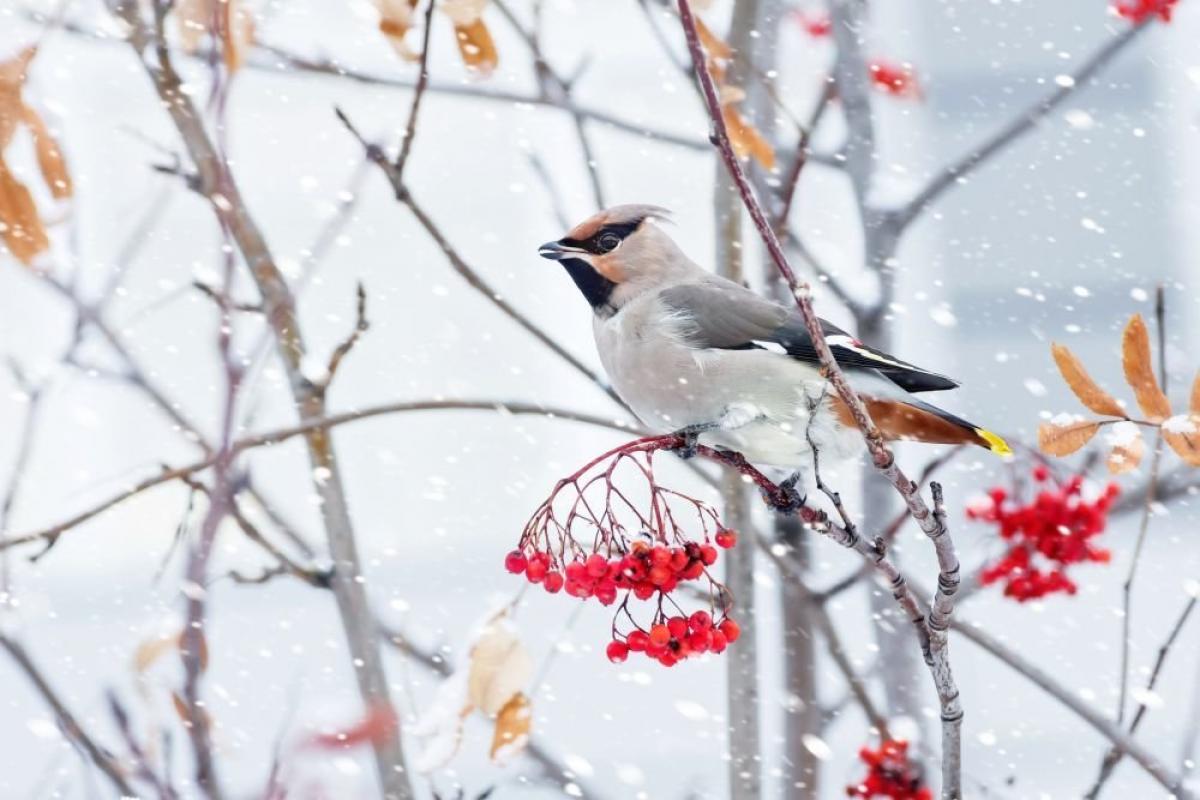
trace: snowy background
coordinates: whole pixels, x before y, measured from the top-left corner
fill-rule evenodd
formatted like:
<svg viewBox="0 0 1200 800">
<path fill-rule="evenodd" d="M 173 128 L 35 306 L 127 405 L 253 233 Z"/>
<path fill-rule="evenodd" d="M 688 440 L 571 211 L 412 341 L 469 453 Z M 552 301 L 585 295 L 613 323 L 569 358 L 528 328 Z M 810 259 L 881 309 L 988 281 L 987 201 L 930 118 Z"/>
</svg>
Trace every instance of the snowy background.
<svg viewBox="0 0 1200 800">
<path fill-rule="evenodd" d="M 940 202 L 904 243 L 895 319 L 902 357 L 935 365 L 965 384 L 946 405 L 1013 438 L 1031 442 L 1040 414 L 1075 409 L 1049 358 L 1049 340 L 1068 342 L 1107 386 L 1119 387 L 1118 331 L 1130 312 L 1149 313 L 1155 283 L 1166 281 L 1175 396 L 1200 364 L 1200 129 L 1200 8 L 1184 1 L 1173 24 L 1150 31 L 1046 123 Z M 407 114 L 409 91 L 250 68 L 237 75 L 228 110 L 230 159 L 250 207 L 291 276 L 344 192 L 356 196 L 355 213 L 301 296 L 301 318 L 316 353 L 331 349 L 352 325 L 354 282 L 366 284 L 372 328 L 335 382 L 331 409 L 429 397 L 525 399 L 614 416 L 610 401 L 468 290 L 376 172 L 362 174 L 362 152 L 331 113 L 340 105 L 369 137 L 394 142 Z M 0 0 L 0 57 L 42 39 L 27 91 L 60 133 L 78 189 L 70 212 L 75 242 L 56 242 L 56 261 L 94 291 L 104 284 L 132 227 L 152 204 L 164 206 L 111 306 L 109 318 L 184 413 L 215 432 L 221 403 L 212 304 L 187 285 L 218 274 L 221 242 L 206 203 L 148 167 L 182 148 L 132 52 L 124 44 L 41 30 L 17 0 Z M 382 417 L 341 428 L 336 435 L 373 601 L 384 618 L 424 644 L 457 652 L 471 626 L 518 587 L 500 566 L 528 514 L 560 476 L 621 436 L 556 420 L 451 411 Z M 23 641 L 74 710 L 101 738 L 116 741 L 103 698 L 115 689 L 145 722 L 173 726 L 178 775 L 188 774 L 186 744 L 166 691 L 181 684 L 174 658 L 152 670 L 144 704 L 130 661 L 139 642 L 180 625 L 179 553 L 161 569 L 188 500 L 185 487 L 167 484 L 72 531 L 37 565 L 13 553 L 13 603 L 0 624 Z M 408 174 L 412 191 L 466 258 L 515 305 L 597 369 L 586 306 L 561 269 L 536 257 L 536 245 L 563 233 L 528 154 L 544 159 L 573 221 L 594 211 L 569 117 L 556 110 L 430 93 Z M 590 603 L 568 627 L 571 603 L 536 592 L 520 608 L 516 624 L 537 659 L 558 651 L 534 697 L 536 735 L 574 772 L 609 798 L 726 796 L 724 662 L 720 657 L 667 670 L 604 660 L 609 614 Z M 925 102 L 876 97 L 885 195 L 899 198 L 1038 96 L 1117 28 L 1100 0 L 878 4 L 870 50 L 918 65 Z M 220 580 L 210 594 L 208 698 L 224 780 L 241 797 L 263 787 L 273 748 L 319 727 L 352 723 L 360 708 L 329 596 L 291 580 L 247 588 Z M 44 527 L 198 451 L 132 388 L 57 363 L 72 334 L 72 310 L 34 274 L 0 254 L 0 348 L 32 375 L 52 380 L 10 533 Z M 1091 781 L 1105 743 L 1081 721 L 969 642 L 951 639 L 965 709 L 965 768 L 970 797 L 1077 798 Z M 546 56 L 567 73 L 587 57 L 577 100 L 627 119 L 703 140 L 707 126 L 691 89 L 665 58 L 633 1 L 555 0 L 546 4 Z M 1121 581 L 1133 541 L 1135 515 L 1123 515 L 1103 538 L 1118 555 L 1111 566 L 1080 568 L 1081 594 L 1021 606 L 984 591 L 960 610 L 1109 714 L 1116 701 Z M 594 124 L 599 168 L 611 202 L 651 202 L 673 209 L 677 239 L 699 263 L 712 264 L 713 157 Z M 86 770 L 23 675 L 0 657 L 0 797 L 106 797 L 110 788 Z M 1141 684 L 1200 564 L 1195 500 L 1175 500 L 1154 522 L 1135 601 L 1133 685 Z M 304 1 L 264 7 L 259 37 L 383 76 L 413 77 L 377 32 L 371 5 Z M 814 165 L 801 184 L 794 216 L 815 249 L 854 285 L 859 255 L 849 191 L 840 175 Z M 1176 770 L 1200 660 L 1194 626 L 1180 639 L 1139 739 Z M 780 688 L 777 573 L 759 563 L 766 796 L 777 794 L 785 697 Z M 322 541 L 300 442 L 252 455 L 253 478 L 312 541 Z M 971 452 L 945 472 L 958 545 L 968 569 L 999 550 L 989 528 L 963 519 L 965 501 L 1006 477 L 1000 461 Z M 554 796 L 563 790 L 486 764 L 489 729 L 474 721 L 463 752 L 434 784 L 477 791 L 498 783 L 497 797 Z M 784 24 L 781 91 L 794 108 L 807 109 L 832 47 Z M 290 766 L 299 786 L 321 782 L 333 797 L 371 797 L 376 783 L 366 756 L 310 754 Z M 828 731 L 823 797 L 836 798 L 857 778 L 866 722 L 852 704 Z M 532 93 L 528 54 L 502 20 L 489 18 L 502 63 L 484 87 Z M 842 634 L 860 667 L 874 661 L 864 586 L 832 606 Z M 269 362 L 255 396 L 252 430 L 288 425 L 294 416 L 281 370 Z M 427 705 L 436 679 L 389 650 L 388 669 L 397 703 L 409 714 Z M 0 379 L 0 479 L 9 471 L 25 398 L 6 373 Z M 214 573 L 260 566 L 260 554 L 231 528 L 220 540 Z M 468 81 L 442 19 L 430 68 L 439 82 Z M 1126 762 L 1108 789 L 1108 797 L 1164 797 L 1164 792 Z M 858 565 L 855 557 L 818 542 L 814 583 L 826 585 Z M 900 543 L 914 573 L 933 578 L 926 545 L 907 530 Z M 83 1 L 68 5 L 69 18 L 104 29 L 103 12 Z M 93 335 L 83 360 L 99 367 L 116 363 Z M 179 61 L 203 98 L 207 73 L 197 61 Z M 828 663 L 821 680 L 831 703 L 844 689 Z M 21 175 L 36 169 L 24 147 L 8 159 Z M 928 453 L 902 448 L 901 460 L 915 472 Z M 819 296 L 821 313 L 845 321 L 834 303 Z M 694 484 L 684 469 L 670 468 L 680 485 Z"/>
</svg>

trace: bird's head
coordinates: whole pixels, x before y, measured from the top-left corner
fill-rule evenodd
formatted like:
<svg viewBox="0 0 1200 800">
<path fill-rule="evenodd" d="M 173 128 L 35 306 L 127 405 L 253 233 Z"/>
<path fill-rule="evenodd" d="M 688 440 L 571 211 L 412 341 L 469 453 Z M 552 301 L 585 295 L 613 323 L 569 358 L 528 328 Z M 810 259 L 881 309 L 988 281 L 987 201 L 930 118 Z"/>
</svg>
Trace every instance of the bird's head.
<svg viewBox="0 0 1200 800">
<path fill-rule="evenodd" d="M 670 238 L 652 221 L 668 219 L 668 211 L 653 205 L 621 205 L 604 210 L 578 224 L 559 239 L 542 245 L 538 252 L 542 257 L 561 262 L 597 314 L 611 314 L 638 292 L 665 283 L 682 271 L 693 267 Z"/>
</svg>

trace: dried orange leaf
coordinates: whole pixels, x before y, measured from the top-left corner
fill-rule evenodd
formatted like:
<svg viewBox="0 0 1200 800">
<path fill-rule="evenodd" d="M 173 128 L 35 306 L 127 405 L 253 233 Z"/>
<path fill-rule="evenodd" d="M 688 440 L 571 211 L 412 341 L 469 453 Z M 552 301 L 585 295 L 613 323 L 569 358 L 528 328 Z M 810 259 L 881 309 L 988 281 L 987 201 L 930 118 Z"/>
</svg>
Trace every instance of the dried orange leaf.
<svg viewBox="0 0 1200 800">
<path fill-rule="evenodd" d="M 1200 414 L 1193 413 L 1189 415 L 1180 415 L 1169 418 L 1162 423 L 1161 430 L 1165 440 L 1172 449 L 1187 463 L 1192 466 L 1200 466 Z"/>
<path fill-rule="evenodd" d="M 61 200 L 71 196 L 73 191 L 72 182 L 60 147 L 49 131 L 41 117 L 31 108 L 23 105 L 23 118 L 33 137 L 39 166 L 45 181 L 55 199 Z"/>
<path fill-rule="evenodd" d="M 1107 459 L 1107 466 L 1110 474 L 1116 475 L 1123 474 L 1136 470 L 1140 464 L 1145 450 L 1144 440 L 1138 427 L 1132 423 L 1124 422 L 1113 426 L 1113 434 L 1109 439 L 1112 449 Z"/>
<path fill-rule="evenodd" d="M 236 0 L 218 1 L 218 10 L 220 14 L 220 28 L 223 58 L 228 71 L 233 72 L 240 68 L 244 62 L 246 54 L 254 41 L 254 16 Z"/>
<path fill-rule="evenodd" d="M 712 32 L 703 21 L 695 18 L 697 32 L 704 49 L 711 58 L 725 60 L 732 58 L 734 53 L 733 49 L 723 40 Z"/>
<path fill-rule="evenodd" d="M 31 265 L 36 256 L 49 248 L 49 240 L 31 193 L 10 171 L 0 157 L 0 236 L 12 254 L 25 265 Z"/>
<path fill-rule="evenodd" d="M 1149 421 L 1160 423 L 1172 415 L 1169 401 L 1161 389 L 1154 374 L 1148 330 L 1140 314 L 1135 314 L 1130 319 L 1124 331 L 1122 341 L 1122 363 L 1127 382 L 1133 390 L 1139 406 Z"/>
<path fill-rule="evenodd" d="M 1072 454 L 1088 443 L 1100 429 L 1100 422 L 1091 420 L 1067 421 L 1061 423 L 1053 421 L 1039 425 L 1038 432 L 1038 447 L 1046 454 L 1060 457 Z"/>
<path fill-rule="evenodd" d="M 1190 397 L 1189 410 L 1192 415 L 1200 416 L 1200 371 L 1198 371 L 1193 383 Z"/>
<path fill-rule="evenodd" d="M 136 673 L 144 673 L 162 656 L 174 648 L 179 640 L 179 636 L 163 635 L 144 641 L 138 645 L 134 653 L 133 664 Z"/>
<path fill-rule="evenodd" d="M 532 710 L 528 698 L 522 693 L 517 693 L 506 703 L 497 716 L 490 754 L 491 759 L 498 763 L 504 763 L 524 749 L 528 742 L 532 726 Z"/>
<path fill-rule="evenodd" d="M 21 91 L 27 77 L 29 65 L 36 54 L 36 46 L 28 46 L 11 59 L 0 62 L 0 151 L 9 144 L 17 127 L 22 121 L 24 105 L 21 99 Z"/>
<path fill-rule="evenodd" d="M 380 15 L 379 29 L 387 38 L 396 53 L 402 58 L 409 61 L 419 60 L 419 54 L 413 51 L 406 42 L 405 36 L 412 27 L 414 11 L 417 5 L 417 0 L 375 0 L 375 5 Z"/>
<path fill-rule="evenodd" d="M 470 653 L 470 663 L 467 688 L 467 699 L 470 704 L 489 716 L 495 716 L 513 696 L 521 691 L 532 677 L 532 660 L 513 630 L 503 619 L 498 619 L 486 626 L 476 641 Z"/>
<path fill-rule="evenodd" d="M 189 53 L 196 53 L 213 24 L 211 0 L 176 0 L 174 7 L 181 44 L 184 50 Z"/>
<path fill-rule="evenodd" d="M 498 59 L 496 48 L 490 32 L 481 18 L 467 25 L 455 24 L 455 33 L 461 55 L 465 65 L 472 70 L 485 75 L 493 71 L 497 65 Z"/>
<path fill-rule="evenodd" d="M 181 695 L 176 692 L 172 691 L 171 696 L 172 704 L 177 715 L 186 727 L 191 727 L 191 719 L 187 702 Z M 202 725 L 207 729 L 212 729 L 212 720 L 206 709 L 197 707 L 196 711 Z"/>
<path fill-rule="evenodd" d="M 1059 370 L 1068 386 L 1086 407 L 1096 413 L 1103 415 L 1125 417 L 1125 411 L 1115 399 L 1098 385 L 1087 372 L 1082 363 L 1066 346 L 1055 343 L 1052 347 L 1052 353 Z"/>
<path fill-rule="evenodd" d="M 724 106 L 723 113 L 731 144 L 736 154 L 743 159 L 749 157 L 753 158 L 765 169 L 770 170 L 774 168 L 775 162 L 775 156 L 774 149 L 754 126 L 745 121 L 738 111 L 730 106 Z"/>
</svg>

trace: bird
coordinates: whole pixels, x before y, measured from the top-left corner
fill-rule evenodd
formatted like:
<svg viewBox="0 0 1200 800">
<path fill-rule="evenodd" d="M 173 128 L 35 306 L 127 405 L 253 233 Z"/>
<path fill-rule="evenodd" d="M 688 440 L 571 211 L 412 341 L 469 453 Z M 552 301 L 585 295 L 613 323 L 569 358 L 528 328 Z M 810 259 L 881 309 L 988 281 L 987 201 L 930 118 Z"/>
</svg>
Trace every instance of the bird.
<svg viewBox="0 0 1200 800">
<path fill-rule="evenodd" d="M 680 433 L 692 442 L 737 451 L 750 462 L 800 472 L 816 466 L 815 457 L 848 460 L 862 452 L 863 440 L 846 405 L 825 379 L 811 338 L 798 311 L 763 297 L 745 286 L 705 270 L 690 259 L 661 226 L 671 214 L 657 205 L 629 204 L 604 209 L 575 226 L 561 238 L 539 246 L 538 255 L 560 263 L 590 306 L 598 356 L 614 390 L 644 424 L 655 433 Z M 942 444 L 972 444 L 1006 456 L 1012 451 L 1001 436 L 918 398 L 920 394 L 956 389 L 958 382 L 868 346 L 823 318 L 820 324 L 830 350 L 885 439 Z"/>
</svg>

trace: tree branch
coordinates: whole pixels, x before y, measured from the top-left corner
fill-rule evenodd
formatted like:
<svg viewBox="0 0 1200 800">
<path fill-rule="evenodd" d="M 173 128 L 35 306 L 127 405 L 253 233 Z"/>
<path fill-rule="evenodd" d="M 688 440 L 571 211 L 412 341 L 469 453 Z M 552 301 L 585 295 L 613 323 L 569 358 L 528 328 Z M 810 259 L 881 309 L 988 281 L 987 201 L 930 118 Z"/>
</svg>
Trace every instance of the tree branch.
<svg viewBox="0 0 1200 800">
<path fill-rule="evenodd" d="M 1091 79 L 1131 43 L 1156 17 L 1151 14 L 1142 22 L 1132 23 L 1106 42 L 1071 74 L 1069 81 L 1063 81 L 1058 87 L 1006 124 L 989 138 L 956 161 L 946 166 L 923 188 L 899 210 L 894 213 L 894 218 L 902 229 L 912 223 L 922 211 L 934 202 L 946 191 L 962 181 L 966 176 L 1028 132 L 1079 89 L 1088 84 Z"/>
</svg>

